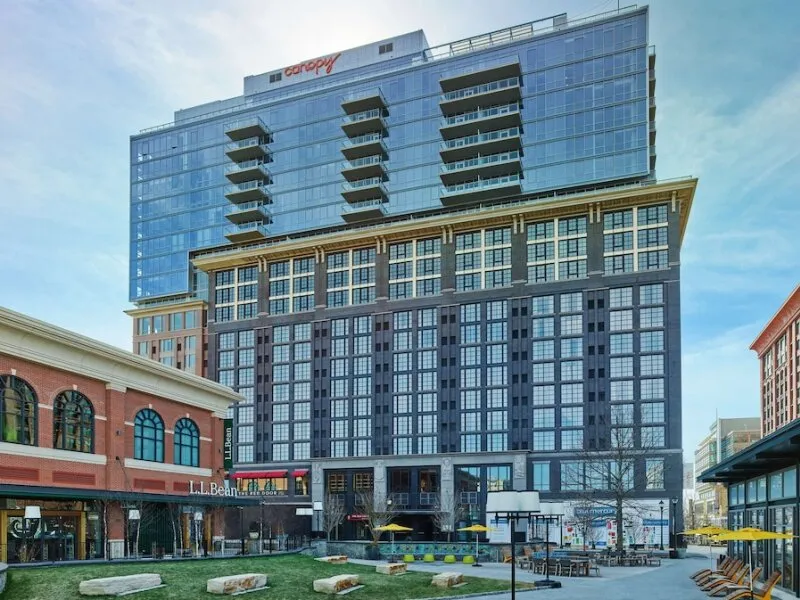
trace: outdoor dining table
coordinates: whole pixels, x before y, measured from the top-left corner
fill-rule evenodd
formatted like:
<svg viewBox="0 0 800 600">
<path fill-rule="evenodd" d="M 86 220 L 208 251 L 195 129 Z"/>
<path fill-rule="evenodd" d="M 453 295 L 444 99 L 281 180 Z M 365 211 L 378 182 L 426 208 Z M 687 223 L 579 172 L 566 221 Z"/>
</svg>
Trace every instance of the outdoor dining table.
<svg viewBox="0 0 800 600">
<path fill-rule="evenodd" d="M 590 559 L 571 559 L 570 562 L 573 566 L 578 576 L 589 576 L 591 563 Z"/>
</svg>

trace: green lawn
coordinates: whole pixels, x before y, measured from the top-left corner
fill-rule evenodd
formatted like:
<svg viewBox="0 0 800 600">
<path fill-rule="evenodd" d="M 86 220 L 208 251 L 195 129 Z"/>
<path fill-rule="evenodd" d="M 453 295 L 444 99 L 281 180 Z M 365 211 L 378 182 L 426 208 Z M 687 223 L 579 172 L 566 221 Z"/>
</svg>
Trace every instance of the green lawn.
<svg viewBox="0 0 800 600">
<path fill-rule="evenodd" d="M 321 599 L 327 597 L 312 591 L 312 579 L 343 573 L 360 574 L 365 587 L 346 596 L 350 600 L 379 598 L 383 600 L 400 600 L 431 597 L 445 597 L 458 594 L 509 590 L 510 582 L 467 577 L 468 584 L 456 590 L 441 590 L 430 585 L 431 574 L 411 572 L 405 575 L 392 577 L 377 574 L 373 567 L 352 564 L 342 565 L 329 565 L 298 554 L 281 556 L 223 560 L 207 560 L 172 562 L 166 561 L 137 564 L 107 564 L 53 567 L 30 569 L 13 569 L 9 571 L 9 583 L 5 592 L 0 595 L 0 600 L 83 600 L 78 591 L 79 582 L 87 579 L 145 572 L 155 572 L 161 574 L 166 587 L 129 596 L 136 600 L 185 600 L 206 597 L 210 599 L 216 597 L 206 593 L 206 580 L 213 577 L 252 572 L 267 574 L 270 589 L 244 595 L 245 600 L 274 599 L 286 600 Z M 442 571 L 446 570 L 447 565 L 442 565 Z"/>
</svg>

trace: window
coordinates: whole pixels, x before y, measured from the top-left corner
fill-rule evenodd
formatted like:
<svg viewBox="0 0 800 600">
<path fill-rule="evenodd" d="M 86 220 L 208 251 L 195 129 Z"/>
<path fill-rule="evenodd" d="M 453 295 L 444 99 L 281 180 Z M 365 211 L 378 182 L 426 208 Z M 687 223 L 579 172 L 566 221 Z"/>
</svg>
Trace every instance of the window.
<svg viewBox="0 0 800 600">
<path fill-rule="evenodd" d="M 532 337 L 536 338 L 547 337 L 554 337 L 554 317 L 544 317 L 542 318 L 534 318 L 532 321 Z"/>
<path fill-rule="evenodd" d="M 66 391 L 59 394 L 54 401 L 53 408 L 53 447 L 59 449 L 91 453 L 93 449 L 94 415 L 92 404 L 84 395 L 76 391 Z"/>
<path fill-rule="evenodd" d="M 656 354 L 654 355 L 644 355 L 640 357 L 640 376 L 664 375 L 664 355 L 660 354 Z"/>
<path fill-rule="evenodd" d="M 38 421 L 37 417 L 38 401 L 35 393 L 30 385 L 23 380 L 13 375 L 2 375 L 0 379 L 0 441 L 30 445 L 36 445 Z"/>
<path fill-rule="evenodd" d="M 664 460 L 659 458 L 660 459 L 648 459 L 645 461 L 646 481 L 646 489 L 651 490 L 664 490 Z"/>
<path fill-rule="evenodd" d="M 191 420 L 187 418 L 181 418 L 176 423 L 174 431 L 174 464 L 179 465 L 195 467 L 199 467 L 199 431 L 195 423 Z"/>
<path fill-rule="evenodd" d="M 551 431 L 533 431 L 533 450 L 538 451 L 555 451 L 555 432 Z"/>
<path fill-rule="evenodd" d="M 583 420 L 583 406 L 572 406 L 570 407 L 565 407 L 561 409 L 561 427 L 582 427 L 584 423 Z"/>
<path fill-rule="evenodd" d="M 550 405 L 555 403 L 554 386 L 550 385 L 543 386 L 534 386 L 533 391 L 533 406 Z"/>
<path fill-rule="evenodd" d="M 562 381 L 571 381 L 583 379 L 583 360 L 574 360 L 572 361 L 565 361 L 561 363 L 561 377 Z"/>
<path fill-rule="evenodd" d="M 534 341 L 532 355 L 533 360 L 552 360 L 554 357 L 554 340 L 543 340 L 541 341 Z M 562 340 L 562 356 L 563 354 L 563 345 L 566 340 Z M 580 337 L 576 339 L 580 341 Z"/>
<path fill-rule="evenodd" d="M 641 406 L 641 418 L 642 424 L 665 423 L 665 406 L 663 402 L 655 402 L 653 403 L 643 403 Z"/>
<path fill-rule="evenodd" d="M 569 430 L 561 430 L 561 450 L 579 450 L 583 448 L 583 429 L 573 429 Z"/>
<path fill-rule="evenodd" d="M 537 363 L 533 365 L 533 382 L 536 383 L 550 382 L 554 381 L 554 363 Z"/>
<path fill-rule="evenodd" d="M 640 289 L 640 305 L 646 305 L 661 304 L 664 302 L 663 297 L 663 284 L 660 283 L 656 284 L 641 285 Z"/>
<path fill-rule="evenodd" d="M 534 297 L 532 300 L 532 315 L 549 315 L 554 313 L 554 296 L 543 296 L 541 297 Z"/>
<path fill-rule="evenodd" d="M 164 462 L 164 426 L 163 421 L 159 414 L 150 408 L 141 410 L 135 415 L 134 428 L 134 458 L 140 460 L 159 462 Z"/>
<path fill-rule="evenodd" d="M 540 409 L 534 409 L 533 414 L 533 428 L 538 429 L 552 429 L 555 425 L 555 410 L 552 408 L 542 408 Z"/>
<path fill-rule="evenodd" d="M 633 376 L 633 357 L 622 357 L 618 358 L 610 358 L 610 372 L 609 376 L 612 378 L 631 377 Z"/>
<path fill-rule="evenodd" d="M 622 354 L 633 354 L 633 334 L 629 333 L 624 334 L 612 334 L 610 337 L 610 347 L 609 351 L 611 355 Z"/>
<path fill-rule="evenodd" d="M 561 338 L 561 359 L 580 357 L 583 355 L 583 350 L 582 345 L 583 339 L 579 337 L 577 338 Z M 542 342 L 534 342 L 534 349 L 536 344 Z"/>
<path fill-rule="evenodd" d="M 578 335 L 582 333 L 583 320 L 581 315 L 560 316 L 561 336 L 572 335 Z"/>
<path fill-rule="evenodd" d="M 664 398 L 664 380 L 660 378 L 654 379 L 642 379 L 640 383 L 641 387 L 641 400 L 660 399 Z"/>
<path fill-rule="evenodd" d="M 582 295 L 579 291 L 575 293 L 561 294 L 560 299 L 560 310 L 562 313 L 567 312 L 582 312 Z"/>
<path fill-rule="evenodd" d="M 632 425 L 634 418 L 634 404 L 619 404 L 617 405 L 611 405 L 611 425 Z"/>
<path fill-rule="evenodd" d="M 282 73 L 281 72 L 278 72 L 270 74 L 269 79 L 269 83 L 273 83 L 281 81 L 282 77 Z"/>
<path fill-rule="evenodd" d="M 633 314 L 632 310 L 619 310 L 617 311 L 610 311 L 609 315 L 610 323 L 610 331 L 621 331 L 633 329 Z"/>
<path fill-rule="evenodd" d="M 534 462 L 532 466 L 533 468 L 533 489 L 541 492 L 544 491 L 550 491 L 550 462 Z"/>
<path fill-rule="evenodd" d="M 659 352 L 664 350 L 664 331 L 646 331 L 641 333 L 640 344 L 641 348 L 640 349 L 641 352 Z"/>
<path fill-rule="evenodd" d="M 573 383 L 571 384 L 561 384 L 561 404 L 578 404 L 583 402 L 583 383 Z"/>
<path fill-rule="evenodd" d="M 641 427 L 641 443 L 643 448 L 657 448 L 664 447 L 665 443 L 665 431 L 664 427 Z"/>
<path fill-rule="evenodd" d="M 393 43 L 387 43 L 379 46 L 379 54 L 383 54 L 392 52 L 393 50 Z"/>
<path fill-rule="evenodd" d="M 239 446 L 237 449 L 237 462 L 242 463 L 248 463 L 253 462 L 253 446 Z"/>
<path fill-rule="evenodd" d="M 624 308 L 632 305 L 633 290 L 630 286 L 625 288 L 617 288 L 609 290 L 609 308 Z"/>
<path fill-rule="evenodd" d="M 641 328 L 649 328 L 664 327 L 663 308 L 659 307 L 657 308 L 642 308 L 640 312 L 640 324 Z"/>
</svg>

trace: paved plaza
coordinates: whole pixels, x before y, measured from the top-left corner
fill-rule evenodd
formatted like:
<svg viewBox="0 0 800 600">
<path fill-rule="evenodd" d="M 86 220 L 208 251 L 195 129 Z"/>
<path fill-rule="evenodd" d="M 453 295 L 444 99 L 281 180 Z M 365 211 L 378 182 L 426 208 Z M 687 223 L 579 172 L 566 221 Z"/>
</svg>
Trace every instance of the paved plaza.
<svg viewBox="0 0 800 600">
<path fill-rule="evenodd" d="M 601 577 L 550 577 L 562 582 L 563 588 L 554 590 L 540 590 L 533 592 L 519 592 L 518 598 L 534 598 L 538 600 L 585 600 L 593 598 L 607 600 L 698 600 L 709 598 L 696 587 L 688 575 L 711 564 L 708 555 L 692 554 L 684 560 L 663 560 L 660 567 L 600 567 Z M 458 564 L 451 565 L 414 563 L 408 569 L 428 572 L 457 571 L 467 575 L 510 580 L 511 569 L 509 564 L 488 563 L 479 568 Z M 535 575 L 526 570 L 516 569 L 518 582 L 532 582 L 542 579 L 542 575 Z M 512 596 L 508 594 L 483 596 L 475 598 L 490 600 L 507 600 Z M 352 560 L 364 564 L 377 564 L 377 562 Z M 463 593 L 469 593 L 466 586 Z"/>
</svg>

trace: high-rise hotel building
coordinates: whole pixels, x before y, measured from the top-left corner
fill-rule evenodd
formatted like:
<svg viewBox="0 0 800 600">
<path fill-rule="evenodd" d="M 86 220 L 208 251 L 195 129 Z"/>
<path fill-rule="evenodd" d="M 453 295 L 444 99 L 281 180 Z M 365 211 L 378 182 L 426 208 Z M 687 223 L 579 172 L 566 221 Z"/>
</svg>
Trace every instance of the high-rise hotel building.
<svg viewBox="0 0 800 600">
<path fill-rule="evenodd" d="M 655 175 L 655 52 L 648 45 L 646 6 L 573 21 L 559 15 L 437 47 L 429 47 L 422 30 L 245 78 L 242 96 L 176 112 L 175 122 L 132 136 L 131 283 L 136 349 L 155 358 L 186 356 L 186 306 L 208 317 L 195 342 L 195 366 L 207 357 L 206 375 L 237 390 L 246 400 L 233 411 L 235 452 L 231 481 L 241 492 L 304 508 L 341 493 L 349 512 L 343 535 L 361 535 L 356 493 L 391 494 L 405 521 L 424 535 L 432 530 L 428 516 L 442 493 L 468 506 L 468 520 L 480 521 L 487 489 L 538 489 L 545 498 L 575 498 L 575 476 L 591 453 L 611 452 L 616 440 L 627 439 L 647 453 L 632 453 L 631 485 L 645 504 L 681 497 L 680 249 L 696 186 L 695 179 L 658 181 Z M 163 352 L 161 339 L 172 339 L 174 356 Z M 170 326 L 182 311 L 183 328 Z"/>
</svg>

